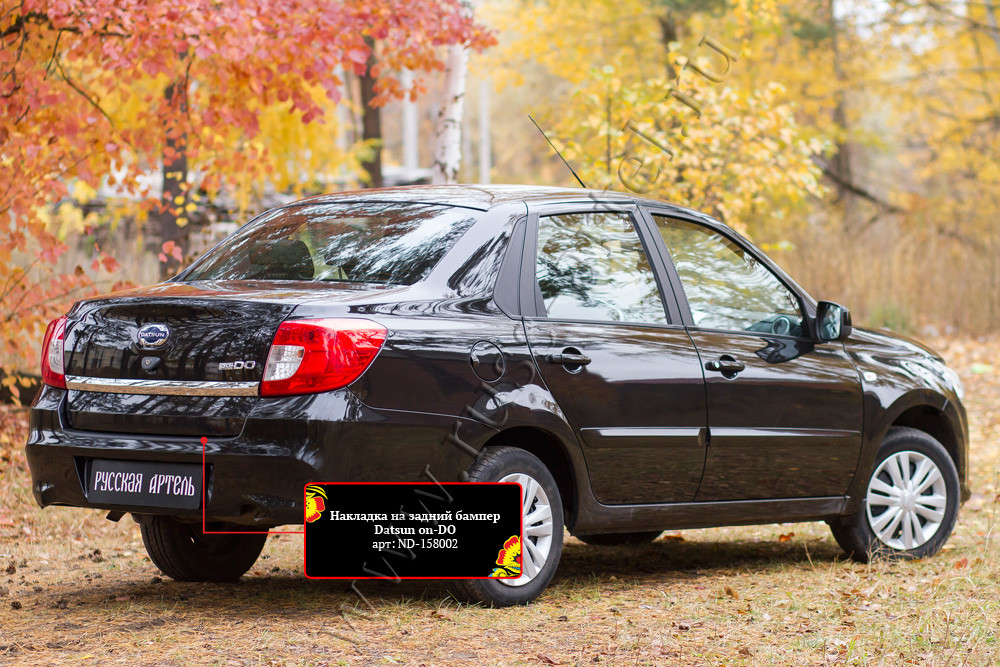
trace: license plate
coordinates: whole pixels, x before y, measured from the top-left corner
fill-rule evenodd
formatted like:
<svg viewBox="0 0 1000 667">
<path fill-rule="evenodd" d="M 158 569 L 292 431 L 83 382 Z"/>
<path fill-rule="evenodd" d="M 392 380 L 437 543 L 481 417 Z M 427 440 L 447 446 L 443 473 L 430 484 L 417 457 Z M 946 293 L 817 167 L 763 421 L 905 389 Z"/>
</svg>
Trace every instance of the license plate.
<svg viewBox="0 0 1000 667">
<path fill-rule="evenodd" d="M 95 459 L 91 463 L 88 477 L 87 496 L 89 502 L 96 504 L 108 504 L 130 506 L 194 509 L 200 507 L 201 499 L 202 469 L 199 464 L 183 464 Z"/>
</svg>

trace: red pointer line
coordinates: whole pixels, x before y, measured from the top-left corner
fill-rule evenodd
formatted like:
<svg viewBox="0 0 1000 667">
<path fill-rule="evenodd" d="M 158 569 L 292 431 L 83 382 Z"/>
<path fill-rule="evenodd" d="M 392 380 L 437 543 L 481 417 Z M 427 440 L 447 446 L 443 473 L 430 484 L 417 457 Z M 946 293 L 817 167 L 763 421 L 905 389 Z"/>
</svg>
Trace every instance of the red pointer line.
<svg viewBox="0 0 1000 667">
<path fill-rule="evenodd" d="M 203 534 L 210 535 L 254 534 L 255 535 L 264 534 L 263 531 L 207 531 L 206 526 L 206 453 L 207 437 L 202 437 L 200 440 L 202 447 L 202 528 Z M 291 534 L 304 535 L 304 530 L 300 531 L 267 531 L 266 535 Z"/>
</svg>

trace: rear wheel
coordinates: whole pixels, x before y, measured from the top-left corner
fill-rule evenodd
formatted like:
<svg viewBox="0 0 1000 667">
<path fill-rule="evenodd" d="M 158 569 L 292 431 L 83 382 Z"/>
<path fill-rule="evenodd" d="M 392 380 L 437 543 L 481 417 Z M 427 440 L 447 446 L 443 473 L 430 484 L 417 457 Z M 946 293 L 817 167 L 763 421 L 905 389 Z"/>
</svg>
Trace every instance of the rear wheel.
<svg viewBox="0 0 1000 667">
<path fill-rule="evenodd" d="M 559 492 L 551 473 L 537 457 L 523 450 L 512 447 L 490 447 L 483 450 L 468 472 L 469 480 L 475 482 L 516 482 L 521 485 L 523 528 L 521 555 L 521 576 L 514 579 L 485 579 L 459 580 L 450 585 L 455 597 L 471 602 L 480 602 L 496 607 L 526 604 L 538 597 L 551 580 L 560 559 L 563 540 L 563 511 Z"/>
<path fill-rule="evenodd" d="M 185 523 L 168 516 L 152 516 L 139 525 L 148 556 L 161 572 L 177 581 L 226 582 L 236 581 L 252 567 L 261 553 L 267 538 L 267 533 L 218 535 L 203 533 L 201 523 Z M 244 527 L 226 524 L 209 524 L 209 531 L 248 530 Z"/>
<path fill-rule="evenodd" d="M 889 431 L 882 443 L 866 489 L 865 500 L 854 514 L 830 522 L 833 534 L 838 543 L 853 559 L 865 562 L 874 554 L 891 559 L 910 559 L 926 557 L 937 553 L 950 536 L 957 518 L 960 496 L 958 475 L 953 461 L 942 445 L 930 435 L 912 428 L 896 427 Z"/>
<path fill-rule="evenodd" d="M 645 532 L 615 533 L 580 535 L 573 535 L 578 539 L 586 544 L 600 546 L 637 545 L 649 543 L 656 539 L 663 531 L 647 531 Z"/>
</svg>

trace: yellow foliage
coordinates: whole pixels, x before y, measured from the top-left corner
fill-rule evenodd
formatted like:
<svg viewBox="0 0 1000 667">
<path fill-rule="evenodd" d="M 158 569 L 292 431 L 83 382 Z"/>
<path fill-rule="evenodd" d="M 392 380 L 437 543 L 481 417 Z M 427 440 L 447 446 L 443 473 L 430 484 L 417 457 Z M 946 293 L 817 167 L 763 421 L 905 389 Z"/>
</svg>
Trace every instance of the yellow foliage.
<svg viewBox="0 0 1000 667">
<path fill-rule="evenodd" d="M 594 69 L 609 66 L 628 71 L 636 69 L 650 76 L 658 74 L 655 54 L 661 52 L 656 16 L 664 11 L 647 0 L 555 0 L 527 3 L 516 0 L 504 0 L 494 3 L 483 3 L 483 18 L 499 29 L 502 42 L 485 57 L 498 86 L 523 84 L 523 78 L 519 73 L 526 62 L 541 65 L 554 75 L 572 84 L 581 84 L 589 79 Z"/>
<path fill-rule="evenodd" d="M 812 158 L 830 148 L 822 133 L 798 123 L 799 109 L 788 100 L 789 92 L 780 84 L 758 76 L 747 55 L 775 42 L 780 30 L 780 0 L 741 0 L 724 12 L 669 15 L 664 4 L 653 0 L 596 1 L 551 0 L 533 4 L 494 20 L 510 32 L 491 55 L 494 79 L 514 79 L 534 62 L 543 65 L 552 82 L 548 89 L 566 94 L 540 99 L 536 113 L 589 188 L 631 190 L 709 212 L 744 231 L 755 232 L 769 226 L 781 228 L 800 221 L 806 197 L 821 195 L 820 172 Z M 685 42 L 665 44 L 661 21 L 672 22 Z"/>
<path fill-rule="evenodd" d="M 85 203 L 93 199 L 96 194 L 96 189 L 89 184 L 81 180 L 74 182 L 72 195 L 75 200 L 80 203 Z"/>
</svg>

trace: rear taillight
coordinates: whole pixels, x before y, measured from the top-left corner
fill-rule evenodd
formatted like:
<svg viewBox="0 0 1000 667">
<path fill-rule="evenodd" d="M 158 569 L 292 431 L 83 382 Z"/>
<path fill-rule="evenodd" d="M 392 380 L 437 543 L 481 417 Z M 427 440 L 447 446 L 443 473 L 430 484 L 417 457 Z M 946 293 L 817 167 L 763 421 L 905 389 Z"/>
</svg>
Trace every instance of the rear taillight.
<svg viewBox="0 0 1000 667">
<path fill-rule="evenodd" d="M 377 355 L 387 336 L 387 328 L 369 320 L 359 319 L 305 319 L 287 321 L 281 324 L 273 340 L 267 360 L 259 393 L 264 396 L 316 393 L 344 387 L 360 377 Z"/>
<path fill-rule="evenodd" d="M 64 339 L 67 317 L 63 316 L 50 322 L 46 330 L 43 342 L 41 364 L 41 373 L 44 384 L 65 389 L 66 385 L 64 362 Z"/>
</svg>

